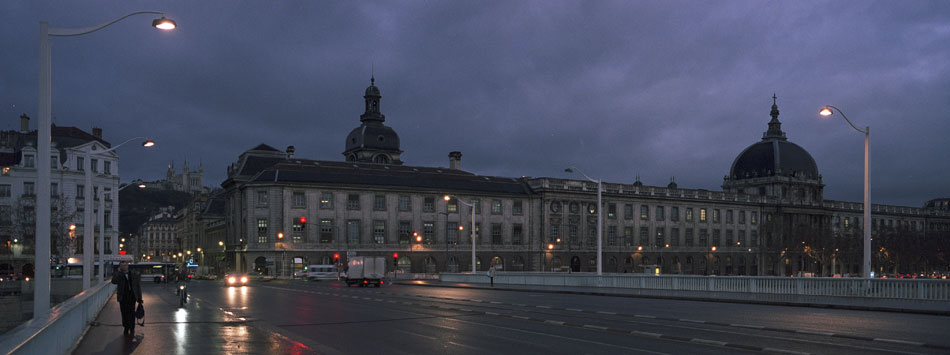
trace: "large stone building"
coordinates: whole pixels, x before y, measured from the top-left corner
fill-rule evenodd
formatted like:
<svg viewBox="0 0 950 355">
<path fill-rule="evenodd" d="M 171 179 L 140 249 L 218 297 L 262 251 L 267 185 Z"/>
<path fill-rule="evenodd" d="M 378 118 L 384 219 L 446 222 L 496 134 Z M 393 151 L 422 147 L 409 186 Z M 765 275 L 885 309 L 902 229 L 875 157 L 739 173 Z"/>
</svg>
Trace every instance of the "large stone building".
<svg viewBox="0 0 950 355">
<path fill-rule="evenodd" d="M 480 176 L 461 169 L 461 152 L 450 152 L 449 169 L 403 165 L 398 135 L 383 123 L 379 90 L 373 81 L 364 96 L 366 107 L 359 126 L 346 137 L 343 161 L 318 161 L 295 157 L 292 145 L 284 151 L 262 144 L 243 153 L 229 168 L 224 187 L 225 247 L 229 268 L 285 276 L 291 275 L 295 258 L 306 264 L 330 264 L 351 255 L 398 256 L 398 268 L 411 272 L 471 271 L 471 211 L 465 204 L 475 202 L 477 270 L 487 270 L 490 264 L 503 271 L 596 271 L 596 211 L 603 209 L 604 272 L 644 272 L 752 275 L 805 275 L 860 274 L 862 203 L 823 200 L 823 184 L 816 163 L 805 149 L 789 141 L 781 127 L 777 104 L 773 102 L 768 128 L 761 139 L 739 154 L 724 179 L 722 191 L 680 188 L 672 180 L 668 186 L 647 186 L 638 180 L 631 183 L 604 183 L 603 205 L 596 206 L 596 185 L 585 180 Z M 950 214 L 946 209 L 873 205 L 875 245 L 875 268 L 883 272 L 947 270 L 946 256 L 936 251 L 915 261 L 892 257 L 911 238 L 947 244 Z M 448 194 L 462 199 L 445 201 L 442 197 Z"/>
<path fill-rule="evenodd" d="M 54 261 L 65 262 L 71 257 L 81 257 L 83 235 L 87 229 L 84 219 L 84 211 L 90 205 L 95 217 L 93 221 L 95 237 L 100 237 L 99 229 L 104 224 L 105 254 L 111 255 L 118 250 L 117 232 L 118 218 L 118 199 L 113 197 L 111 192 L 119 190 L 119 156 L 114 152 L 96 153 L 110 148 L 110 144 L 102 138 L 102 130 L 94 127 L 91 134 L 74 127 L 53 126 L 51 132 L 51 248 Z M 37 132 L 29 129 L 29 117 L 23 114 L 20 118 L 21 127 L 19 131 L 11 130 L 0 132 L 0 210 L 0 275 L 17 274 L 32 274 L 35 236 L 35 185 L 37 177 Z M 92 185 L 87 188 L 87 177 Z M 98 252 L 98 243 L 93 244 Z"/>
<path fill-rule="evenodd" d="M 163 180 L 148 183 L 149 187 L 160 188 L 166 190 L 194 193 L 209 193 L 209 188 L 204 185 L 204 178 L 203 164 L 199 164 L 197 170 L 190 170 L 187 160 L 185 161 L 180 172 L 175 168 L 173 163 L 167 165 L 166 176 Z"/>
</svg>

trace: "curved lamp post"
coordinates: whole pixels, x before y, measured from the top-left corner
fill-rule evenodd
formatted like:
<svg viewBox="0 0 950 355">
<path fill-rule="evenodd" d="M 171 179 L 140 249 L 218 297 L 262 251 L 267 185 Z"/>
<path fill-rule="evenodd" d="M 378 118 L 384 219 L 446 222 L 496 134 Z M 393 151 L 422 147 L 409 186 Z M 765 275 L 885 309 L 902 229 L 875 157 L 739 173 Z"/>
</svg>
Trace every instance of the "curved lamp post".
<svg viewBox="0 0 950 355">
<path fill-rule="evenodd" d="M 475 220 L 475 213 L 476 211 L 474 203 L 470 203 L 463 200 L 453 195 L 445 195 L 444 198 L 445 201 L 450 201 L 454 197 L 459 202 L 465 205 L 470 207 L 472 212 L 471 230 L 472 242 L 472 272 L 474 275 L 477 271 L 476 258 L 476 245 L 477 241 L 476 237 Z"/>
<path fill-rule="evenodd" d="M 164 13 L 155 11 L 143 11 L 131 13 L 109 22 L 90 27 L 77 29 L 49 28 L 47 21 L 40 21 L 39 70 L 38 100 L 37 159 L 37 183 L 35 261 L 35 269 L 34 318 L 40 318 L 48 314 L 50 306 L 50 270 L 49 266 L 50 254 L 50 176 L 51 122 L 51 72 L 50 43 L 49 37 L 66 37 L 77 36 L 94 32 L 131 16 L 141 14 L 162 14 L 162 18 L 153 21 L 152 25 L 157 28 L 167 30 L 176 28 L 177 24 L 173 21 L 164 17 Z M 86 279 L 84 275 L 84 284 Z"/>
<path fill-rule="evenodd" d="M 597 183 L 598 188 L 597 195 L 597 275 L 602 275 L 602 223 L 602 185 L 602 181 L 598 179 L 593 179 L 579 170 L 575 167 L 565 168 L 565 172 L 572 173 L 576 172 L 584 176 L 589 181 Z"/>
<path fill-rule="evenodd" d="M 871 206 L 870 199 L 869 160 L 869 125 L 862 129 L 853 124 L 839 108 L 828 104 L 819 111 L 819 115 L 827 117 L 833 115 L 836 110 L 855 130 L 865 135 L 864 153 L 864 240 L 863 257 L 862 278 L 870 278 L 871 268 L 870 249 L 871 251 L 871 218 L 870 214 Z"/>
<path fill-rule="evenodd" d="M 99 267 L 98 271 L 99 283 L 105 283 L 106 281 L 104 277 L 105 273 L 104 241 L 105 235 L 105 202 L 104 198 L 106 193 L 105 193 L 104 189 L 100 189 L 98 198 L 99 202 L 98 224 L 100 227 L 100 231 L 98 241 L 98 252 Z M 121 187 L 114 192 L 110 191 L 109 194 L 115 194 L 115 200 L 117 201 L 119 192 L 131 186 L 135 186 L 143 190 L 147 186 L 140 180 L 136 180 L 131 183 Z M 112 248 L 114 254 L 119 249 L 117 248 Z M 117 209 L 113 207 L 113 211 L 117 211 Z M 115 239 L 112 244 L 116 244 Z M 84 237 L 84 243 L 86 240 L 84 235 Z"/>
</svg>

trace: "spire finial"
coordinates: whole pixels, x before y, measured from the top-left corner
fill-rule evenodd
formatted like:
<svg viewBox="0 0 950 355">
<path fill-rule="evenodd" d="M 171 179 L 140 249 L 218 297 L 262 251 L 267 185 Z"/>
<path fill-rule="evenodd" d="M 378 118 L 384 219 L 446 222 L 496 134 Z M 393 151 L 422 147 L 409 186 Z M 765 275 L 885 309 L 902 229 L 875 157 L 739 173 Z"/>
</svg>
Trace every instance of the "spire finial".
<svg viewBox="0 0 950 355">
<path fill-rule="evenodd" d="M 773 91 L 773 104 L 770 113 L 771 119 L 768 125 L 768 129 L 763 136 L 763 140 L 776 139 L 782 140 L 786 140 L 785 134 L 781 129 L 781 123 L 778 119 L 780 112 L 777 106 L 777 96 Z"/>
<path fill-rule="evenodd" d="M 775 93 L 773 91 L 773 105 L 777 105 L 777 97 Z"/>
</svg>

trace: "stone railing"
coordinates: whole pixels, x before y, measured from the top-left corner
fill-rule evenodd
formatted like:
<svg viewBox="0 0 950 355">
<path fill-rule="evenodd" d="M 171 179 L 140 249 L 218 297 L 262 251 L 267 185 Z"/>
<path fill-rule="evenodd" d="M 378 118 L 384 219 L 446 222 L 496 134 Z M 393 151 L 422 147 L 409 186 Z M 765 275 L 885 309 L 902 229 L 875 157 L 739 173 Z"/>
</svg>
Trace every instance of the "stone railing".
<svg viewBox="0 0 950 355">
<path fill-rule="evenodd" d="M 0 338 L 0 354 L 67 354 L 81 337 L 89 323 L 95 319 L 102 308 L 114 293 L 115 286 L 110 283 L 103 283 L 86 290 L 72 298 L 52 308 L 48 315 L 27 321 Z"/>
</svg>

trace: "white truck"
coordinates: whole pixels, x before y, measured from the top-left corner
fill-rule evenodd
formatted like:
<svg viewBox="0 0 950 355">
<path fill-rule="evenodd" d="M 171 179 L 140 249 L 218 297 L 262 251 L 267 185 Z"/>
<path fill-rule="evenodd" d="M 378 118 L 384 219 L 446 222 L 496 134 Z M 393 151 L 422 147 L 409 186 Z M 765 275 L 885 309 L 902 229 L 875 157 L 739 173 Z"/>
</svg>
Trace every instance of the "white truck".
<svg viewBox="0 0 950 355">
<path fill-rule="evenodd" d="M 383 284 L 386 270 L 386 257 L 357 256 L 349 258 L 348 263 L 348 269 L 345 280 L 348 287 L 356 284 L 362 287 L 372 285 L 378 287 Z"/>
</svg>

